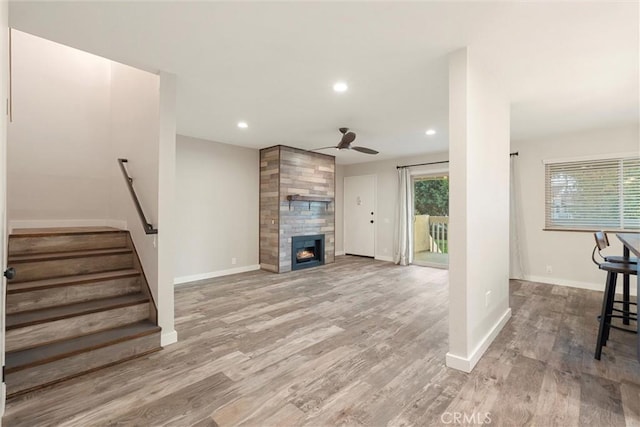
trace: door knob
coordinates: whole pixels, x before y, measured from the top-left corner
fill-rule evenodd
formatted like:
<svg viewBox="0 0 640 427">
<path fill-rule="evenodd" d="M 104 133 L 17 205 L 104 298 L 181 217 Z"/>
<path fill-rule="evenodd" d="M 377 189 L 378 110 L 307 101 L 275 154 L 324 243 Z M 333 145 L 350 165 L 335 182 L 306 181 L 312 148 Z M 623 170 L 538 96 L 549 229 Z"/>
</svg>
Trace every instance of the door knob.
<svg viewBox="0 0 640 427">
<path fill-rule="evenodd" d="M 10 267 L 6 269 L 3 274 L 6 278 L 10 280 L 16 277 L 16 272 L 14 268 L 12 267 Z"/>
</svg>

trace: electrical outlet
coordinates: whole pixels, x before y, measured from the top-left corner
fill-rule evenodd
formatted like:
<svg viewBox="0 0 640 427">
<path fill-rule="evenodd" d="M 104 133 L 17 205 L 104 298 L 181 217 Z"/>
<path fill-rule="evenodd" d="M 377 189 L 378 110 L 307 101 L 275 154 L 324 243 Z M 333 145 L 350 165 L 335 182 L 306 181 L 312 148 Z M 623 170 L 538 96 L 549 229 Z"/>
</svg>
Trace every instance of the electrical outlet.
<svg viewBox="0 0 640 427">
<path fill-rule="evenodd" d="M 231 259 L 231 263 L 232 265 L 236 265 L 237 261 L 237 260 L 235 257 Z"/>
<path fill-rule="evenodd" d="M 489 307 L 491 302 L 491 291 L 487 291 L 486 293 L 485 300 L 485 307 Z"/>
<path fill-rule="evenodd" d="M 546 268 L 546 272 L 550 274 L 551 273 L 553 273 L 553 269 L 551 265 L 547 265 Z"/>
</svg>

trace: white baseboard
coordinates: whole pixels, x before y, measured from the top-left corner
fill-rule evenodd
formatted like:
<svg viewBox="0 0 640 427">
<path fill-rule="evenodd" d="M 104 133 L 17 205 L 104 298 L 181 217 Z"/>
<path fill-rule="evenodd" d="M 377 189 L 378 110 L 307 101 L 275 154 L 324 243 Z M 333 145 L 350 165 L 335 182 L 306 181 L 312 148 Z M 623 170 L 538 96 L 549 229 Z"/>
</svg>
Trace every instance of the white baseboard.
<svg viewBox="0 0 640 427">
<path fill-rule="evenodd" d="M 211 272 L 193 275 L 177 277 L 174 280 L 174 285 L 176 285 L 208 279 L 235 274 L 259 270 L 261 265 L 249 265 L 230 269 Z"/>
<path fill-rule="evenodd" d="M 127 221 L 104 219 L 58 219 L 56 220 L 12 220 L 8 222 L 9 232 L 10 234 L 14 229 L 25 228 L 42 228 L 65 227 L 113 227 L 123 229 L 127 229 Z"/>
<path fill-rule="evenodd" d="M 498 321 L 485 336 L 478 345 L 467 358 L 449 353 L 446 354 L 446 366 L 455 369 L 468 373 L 470 373 L 491 344 L 511 317 L 511 308 L 508 308 Z"/>
<path fill-rule="evenodd" d="M 550 277 L 538 276 L 525 275 L 523 279 L 514 278 L 517 280 L 522 280 L 540 283 L 583 289 L 599 291 L 604 291 L 605 286 L 604 279 L 602 283 L 595 283 L 575 281 Z M 634 296 L 637 294 L 637 286 L 634 284 L 630 286 L 630 294 Z M 618 284 L 617 291 L 621 292 L 621 279 L 618 279 Z"/>
<path fill-rule="evenodd" d="M 341 256 L 345 255 L 345 252 L 343 251 L 336 251 L 335 254 L 335 256 Z"/>
<path fill-rule="evenodd" d="M 394 262 L 393 259 L 393 257 L 389 256 L 381 256 L 377 255 L 379 256 L 375 256 L 376 261 L 377 260 L 389 262 Z"/>
<path fill-rule="evenodd" d="M 164 330 L 161 334 L 161 346 L 164 347 L 175 343 L 179 340 L 178 339 L 177 331 L 173 330 L 165 333 Z"/>
</svg>

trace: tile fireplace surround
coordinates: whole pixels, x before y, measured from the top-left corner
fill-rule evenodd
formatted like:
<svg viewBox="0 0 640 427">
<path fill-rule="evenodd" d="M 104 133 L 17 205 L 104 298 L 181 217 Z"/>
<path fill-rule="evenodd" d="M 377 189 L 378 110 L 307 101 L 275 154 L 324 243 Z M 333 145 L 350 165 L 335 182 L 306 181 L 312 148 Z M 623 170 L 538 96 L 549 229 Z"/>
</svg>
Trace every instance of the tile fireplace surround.
<svg viewBox="0 0 640 427">
<path fill-rule="evenodd" d="M 260 150 L 260 264 L 262 269 L 279 273 L 291 271 L 291 241 L 293 236 L 325 235 L 324 263 L 333 263 L 335 258 L 335 157 L 280 145 Z"/>
</svg>

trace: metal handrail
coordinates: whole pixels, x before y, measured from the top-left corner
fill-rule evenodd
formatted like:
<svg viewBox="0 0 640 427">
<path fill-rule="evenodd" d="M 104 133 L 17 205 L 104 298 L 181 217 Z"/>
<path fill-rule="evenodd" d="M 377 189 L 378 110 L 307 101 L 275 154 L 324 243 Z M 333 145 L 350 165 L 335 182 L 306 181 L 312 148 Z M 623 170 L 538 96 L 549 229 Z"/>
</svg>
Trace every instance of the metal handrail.
<svg viewBox="0 0 640 427">
<path fill-rule="evenodd" d="M 151 223 L 147 221 L 141 206 L 138 198 L 133 187 L 133 179 L 129 176 L 124 164 L 128 162 L 128 159 L 119 158 L 118 161 L 124 177 L 127 183 L 129 190 L 134 202 L 137 211 L 142 223 L 144 230 L 146 234 L 158 234 L 158 229 L 153 227 Z"/>
</svg>

